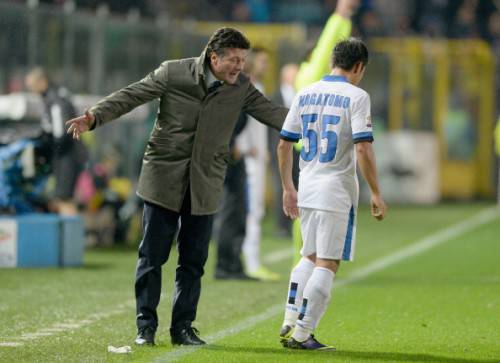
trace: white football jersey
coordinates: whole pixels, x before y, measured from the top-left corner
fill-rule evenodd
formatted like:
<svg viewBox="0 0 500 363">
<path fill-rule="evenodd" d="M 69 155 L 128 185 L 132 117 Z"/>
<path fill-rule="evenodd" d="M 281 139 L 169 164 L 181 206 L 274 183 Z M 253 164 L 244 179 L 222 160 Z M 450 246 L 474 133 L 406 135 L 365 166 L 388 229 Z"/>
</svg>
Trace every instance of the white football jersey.
<svg viewBox="0 0 500 363">
<path fill-rule="evenodd" d="M 295 98 L 283 126 L 280 137 L 289 141 L 303 140 L 300 161 L 300 170 L 298 200 L 299 207 L 309 208 L 350 213 L 351 207 L 357 208 L 359 189 L 356 173 L 356 159 L 354 147 L 354 143 L 362 141 L 373 141 L 372 126 L 370 112 L 370 99 L 367 92 L 349 83 L 345 77 L 328 75 L 321 80 L 301 90 Z"/>
</svg>

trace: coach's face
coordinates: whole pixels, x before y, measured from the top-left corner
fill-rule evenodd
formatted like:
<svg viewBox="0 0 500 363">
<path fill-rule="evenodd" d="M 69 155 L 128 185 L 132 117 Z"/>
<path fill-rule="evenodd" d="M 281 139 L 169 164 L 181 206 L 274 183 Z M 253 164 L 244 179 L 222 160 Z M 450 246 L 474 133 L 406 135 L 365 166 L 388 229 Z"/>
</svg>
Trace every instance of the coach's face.
<svg viewBox="0 0 500 363">
<path fill-rule="evenodd" d="M 235 83 L 240 73 L 244 67 L 247 54 L 247 50 L 243 49 L 235 48 L 227 48 L 224 53 L 220 56 L 213 52 L 210 57 L 210 63 L 211 69 L 216 78 L 221 81 L 231 84 Z"/>
</svg>

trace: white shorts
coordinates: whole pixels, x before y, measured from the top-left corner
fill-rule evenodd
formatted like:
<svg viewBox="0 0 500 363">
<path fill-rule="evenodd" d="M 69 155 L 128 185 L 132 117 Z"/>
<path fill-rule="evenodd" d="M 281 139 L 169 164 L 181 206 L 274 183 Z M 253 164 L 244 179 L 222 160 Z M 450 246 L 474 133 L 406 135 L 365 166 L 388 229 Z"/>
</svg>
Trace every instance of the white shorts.
<svg viewBox="0 0 500 363">
<path fill-rule="evenodd" d="M 300 220 L 303 245 L 301 251 L 301 255 L 305 257 L 314 254 L 319 258 L 328 259 L 353 261 L 355 246 L 356 219 L 355 217 L 357 210 L 352 206 L 349 213 L 343 213 L 307 208 L 300 208 Z"/>
</svg>

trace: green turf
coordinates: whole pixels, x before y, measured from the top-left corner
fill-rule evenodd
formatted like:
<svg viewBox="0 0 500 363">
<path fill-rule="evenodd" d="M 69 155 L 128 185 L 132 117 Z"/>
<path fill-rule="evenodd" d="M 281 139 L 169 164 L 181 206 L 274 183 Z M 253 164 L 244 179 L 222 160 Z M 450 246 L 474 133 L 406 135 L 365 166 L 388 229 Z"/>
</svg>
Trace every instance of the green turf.
<svg viewBox="0 0 500 363">
<path fill-rule="evenodd" d="M 133 295 L 133 281 L 136 255 L 135 251 L 101 250 L 87 250 L 85 267 L 76 269 L 0 270 L 0 342 L 25 342 L 21 347 L 0 347 L 0 362 L 76 362 L 123 361 L 144 362 L 177 360 L 190 362 L 321 361 L 366 361 L 481 362 L 500 361 L 500 218 L 425 252 L 382 270 L 363 280 L 333 290 L 332 302 L 317 331 L 318 338 L 326 343 L 333 343 L 339 350 L 334 353 L 291 352 L 279 347 L 277 336 L 282 316 L 280 312 L 248 329 L 227 336 L 204 348 L 191 352 L 174 348 L 169 343 L 168 330 L 175 252 L 164 271 L 164 296 L 159 308 L 160 324 L 156 348 L 133 348 L 134 352 L 128 356 L 113 355 L 106 352 L 107 345 L 131 345 L 135 333 Z M 364 207 L 359 210 L 356 262 L 343 265 L 338 276 L 338 282 L 372 262 L 447 226 L 468 218 L 487 206 L 476 205 L 442 205 L 430 208 L 396 207 L 389 210 L 389 218 L 381 224 L 373 221 Z M 212 249 L 203 288 L 196 325 L 206 338 L 282 303 L 285 297 L 290 258 L 269 266 L 283 274 L 283 281 L 274 283 L 242 282 L 219 282 L 213 280 L 214 249 Z M 41 332 L 57 323 L 73 324 L 87 319 L 87 325 L 29 341 L 19 339 L 23 334 Z M 272 225 L 266 223 L 263 251 L 281 250 L 292 245 L 286 240 L 273 238 Z M 99 318 L 96 313 L 109 314 Z"/>
</svg>

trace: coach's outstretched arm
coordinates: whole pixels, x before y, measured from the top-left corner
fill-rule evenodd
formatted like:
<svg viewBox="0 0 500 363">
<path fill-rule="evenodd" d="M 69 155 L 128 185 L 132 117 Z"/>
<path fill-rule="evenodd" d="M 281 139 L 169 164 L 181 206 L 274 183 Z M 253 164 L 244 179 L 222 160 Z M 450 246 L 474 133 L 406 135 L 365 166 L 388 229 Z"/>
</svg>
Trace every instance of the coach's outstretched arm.
<svg viewBox="0 0 500 363">
<path fill-rule="evenodd" d="M 281 139 L 277 148 L 277 153 L 279 165 L 279 169 L 282 182 L 283 194 L 283 210 L 285 215 L 293 219 L 299 217 L 297 202 L 297 191 L 294 185 L 292 176 L 293 156 L 292 149 L 293 151 L 293 144 L 292 142 Z"/>
<path fill-rule="evenodd" d="M 387 207 L 381 196 L 378 184 L 375 157 L 371 142 L 360 142 L 355 145 L 358 163 L 364 178 L 367 182 L 371 191 L 371 214 L 379 221 L 384 218 Z"/>
<path fill-rule="evenodd" d="M 81 134 L 102 125 L 127 113 L 139 106 L 161 96 L 165 91 L 167 87 L 168 71 L 168 62 L 164 62 L 154 71 L 141 80 L 131 84 L 111 94 L 100 101 L 83 115 L 65 122 L 68 129 L 68 134 L 72 134 L 74 138 L 79 139 Z"/>
</svg>

